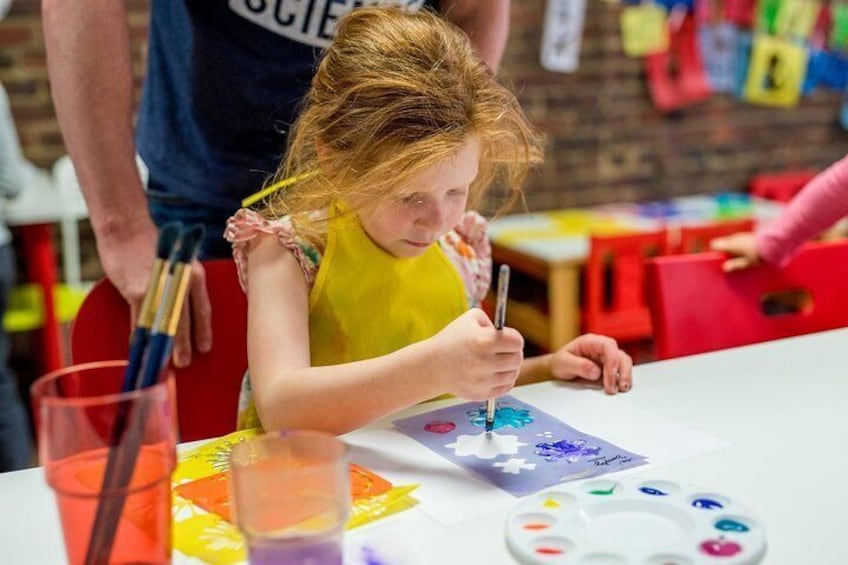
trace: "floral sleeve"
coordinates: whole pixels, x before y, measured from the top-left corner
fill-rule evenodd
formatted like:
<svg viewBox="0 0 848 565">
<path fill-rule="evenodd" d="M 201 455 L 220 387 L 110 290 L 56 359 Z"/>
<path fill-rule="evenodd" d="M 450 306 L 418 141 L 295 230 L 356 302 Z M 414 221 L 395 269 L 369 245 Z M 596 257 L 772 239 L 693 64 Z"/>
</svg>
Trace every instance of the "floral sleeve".
<svg viewBox="0 0 848 565">
<path fill-rule="evenodd" d="M 442 238 L 441 243 L 443 249 L 456 266 L 465 285 L 467 297 L 470 307 L 478 307 L 488 291 L 490 285 L 492 260 L 491 255 L 491 247 L 487 232 L 487 221 L 478 212 L 468 211 L 462 217 L 456 227 Z"/>
<path fill-rule="evenodd" d="M 250 248 L 257 238 L 263 234 L 268 234 L 274 236 L 280 244 L 289 250 L 296 258 L 303 272 L 307 285 L 311 288 L 321 260 L 321 254 L 315 247 L 297 236 L 288 217 L 272 220 L 267 220 L 255 211 L 247 209 L 240 209 L 235 215 L 228 219 L 224 237 L 232 244 L 234 259 L 237 265 L 240 283 L 243 290 L 247 290 L 247 261 Z"/>
</svg>

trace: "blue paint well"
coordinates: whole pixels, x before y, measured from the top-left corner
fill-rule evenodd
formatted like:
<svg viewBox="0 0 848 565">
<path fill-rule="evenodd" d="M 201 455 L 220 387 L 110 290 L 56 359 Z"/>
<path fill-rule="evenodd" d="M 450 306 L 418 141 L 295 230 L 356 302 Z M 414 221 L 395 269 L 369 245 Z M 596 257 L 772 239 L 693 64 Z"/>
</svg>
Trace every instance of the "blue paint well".
<svg viewBox="0 0 848 565">
<path fill-rule="evenodd" d="M 723 519 L 716 522 L 715 527 L 719 530 L 723 531 L 738 532 L 747 532 L 751 529 L 748 526 L 740 522 L 730 519 Z"/>
<path fill-rule="evenodd" d="M 656 496 L 667 496 L 667 493 L 658 489 L 653 488 L 649 487 L 641 487 L 639 490 L 644 493 L 649 495 Z"/>
<path fill-rule="evenodd" d="M 709 510 L 720 509 L 724 506 L 719 502 L 711 499 L 705 498 L 700 498 L 692 501 L 692 506 L 703 509 Z"/>
</svg>

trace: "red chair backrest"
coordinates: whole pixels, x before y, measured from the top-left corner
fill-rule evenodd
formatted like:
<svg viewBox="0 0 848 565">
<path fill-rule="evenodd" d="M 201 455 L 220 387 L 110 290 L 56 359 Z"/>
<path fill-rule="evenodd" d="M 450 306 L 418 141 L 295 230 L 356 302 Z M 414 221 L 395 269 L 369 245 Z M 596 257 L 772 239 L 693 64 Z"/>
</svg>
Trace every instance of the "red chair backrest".
<svg viewBox="0 0 848 565">
<path fill-rule="evenodd" d="M 192 365 L 181 369 L 172 367 L 176 378 L 179 423 L 182 442 L 223 435 L 235 431 L 236 425 L 238 399 L 242 378 L 247 368 L 246 337 L 247 309 L 246 297 L 239 285 L 234 260 L 224 259 L 204 262 L 208 290 L 212 307 L 213 348 L 209 353 L 192 352 Z M 127 358 L 130 325 L 128 305 L 109 281 L 105 279 L 98 282 L 84 300 L 71 329 L 71 350 L 74 363 Z"/>
<path fill-rule="evenodd" d="M 653 259 L 645 263 L 657 356 L 662 359 L 694 354 L 808 333 L 848 326 L 848 296 L 844 281 L 848 279 L 848 242 L 809 243 L 784 269 L 768 266 L 761 266 L 728 274 L 722 271 L 722 264 L 726 257 L 719 253 L 678 255 Z M 812 302 L 796 312 L 768 315 L 763 310 L 762 298 L 788 291 L 801 291 L 809 294 Z"/>
<path fill-rule="evenodd" d="M 650 337 L 652 333 L 650 315 L 645 298 L 643 261 L 648 257 L 665 254 L 667 250 L 667 233 L 665 229 L 657 231 L 617 236 L 591 236 L 590 241 L 590 252 L 585 271 L 583 330 L 609 336 L 621 341 L 634 341 Z"/>
<path fill-rule="evenodd" d="M 733 234 L 739 232 L 751 232 L 754 228 L 754 223 L 753 219 L 746 219 L 712 223 L 699 226 L 682 226 L 680 229 L 680 235 L 677 250 L 678 253 L 695 253 L 709 251 L 709 244 L 713 239 Z"/>
<path fill-rule="evenodd" d="M 752 176 L 749 182 L 749 191 L 751 195 L 782 202 L 789 202 L 801 188 L 809 182 L 817 173 L 811 170 L 804 170 L 779 173 L 760 174 Z"/>
</svg>

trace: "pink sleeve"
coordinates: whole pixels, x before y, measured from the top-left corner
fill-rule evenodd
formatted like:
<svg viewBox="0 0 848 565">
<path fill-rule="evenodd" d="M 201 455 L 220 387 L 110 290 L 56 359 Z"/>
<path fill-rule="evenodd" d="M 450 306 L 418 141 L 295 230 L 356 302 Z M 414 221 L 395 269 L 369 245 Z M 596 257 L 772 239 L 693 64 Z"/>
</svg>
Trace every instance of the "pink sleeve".
<svg viewBox="0 0 848 565">
<path fill-rule="evenodd" d="M 848 214 L 848 157 L 847 155 L 813 178 L 792 200 L 777 219 L 757 231 L 756 238 L 758 253 L 767 263 L 783 266 L 790 260 L 802 243 L 814 237 Z"/>
<path fill-rule="evenodd" d="M 487 232 L 488 222 L 478 212 L 468 211 L 463 215 L 454 231 L 459 238 L 457 242 L 451 242 L 459 255 L 465 259 L 465 270 L 461 274 L 469 291 L 470 301 L 473 305 L 479 305 L 488 291 L 491 280 L 491 272 L 492 262 L 490 241 Z"/>
<path fill-rule="evenodd" d="M 255 211 L 247 209 L 239 209 L 235 215 L 228 219 L 224 236 L 232 245 L 234 259 L 236 263 L 241 287 L 246 293 L 247 287 L 247 259 L 252 243 L 260 236 L 267 234 L 274 236 L 281 244 L 294 254 L 304 274 L 307 284 L 311 289 L 318 266 L 304 252 L 303 245 L 299 241 L 287 217 L 275 220 L 267 220 Z"/>
</svg>

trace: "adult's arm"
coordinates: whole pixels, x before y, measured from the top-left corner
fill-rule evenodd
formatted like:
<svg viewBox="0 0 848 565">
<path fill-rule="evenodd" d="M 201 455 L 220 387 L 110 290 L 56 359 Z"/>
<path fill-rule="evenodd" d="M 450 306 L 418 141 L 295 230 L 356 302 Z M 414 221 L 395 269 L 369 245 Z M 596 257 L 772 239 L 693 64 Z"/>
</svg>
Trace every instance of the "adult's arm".
<svg viewBox="0 0 848 565">
<path fill-rule="evenodd" d="M 440 8 L 445 17 L 465 31 L 480 55 L 493 70 L 497 71 L 503 55 L 508 37 L 510 13 L 510 0 L 442 0 Z"/>
<path fill-rule="evenodd" d="M 129 26 L 124 2 L 109 0 L 43 0 L 42 16 L 52 94 L 60 126 L 86 201 L 104 271 L 130 305 L 133 321 L 142 299 L 155 255 L 156 230 L 147 210 L 146 199 L 136 164 L 133 136 L 133 86 Z M 204 350 L 211 346 L 211 327 L 208 323 L 208 302 L 201 272 L 195 279 L 189 301 L 196 311 L 205 310 L 195 331 L 198 348 Z M 190 341 L 184 328 L 175 343 L 175 363 L 184 366 L 190 359 Z M 194 272 L 203 269 L 197 265 Z"/>
</svg>

